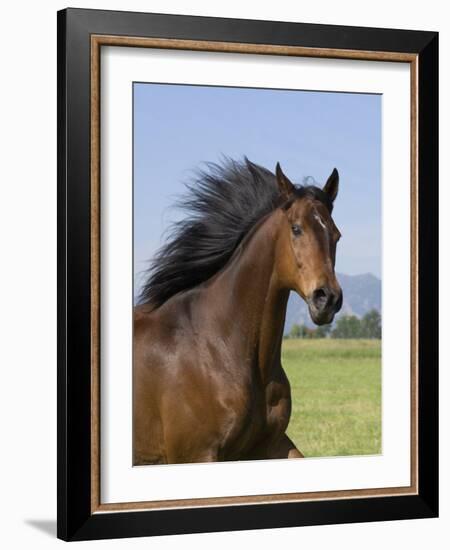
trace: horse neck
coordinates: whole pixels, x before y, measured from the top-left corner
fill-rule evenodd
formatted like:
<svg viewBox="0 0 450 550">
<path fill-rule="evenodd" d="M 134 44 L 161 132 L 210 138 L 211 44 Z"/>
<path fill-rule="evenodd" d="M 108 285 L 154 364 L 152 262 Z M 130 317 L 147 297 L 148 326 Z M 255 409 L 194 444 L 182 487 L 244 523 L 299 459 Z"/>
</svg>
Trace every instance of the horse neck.
<svg viewBox="0 0 450 550">
<path fill-rule="evenodd" d="M 232 333 L 233 345 L 243 346 L 244 364 L 253 369 L 256 361 L 263 382 L 267 383 L 280 367 L 280 353 L 289 291 L 280 288 L 277 271 L 276 250 L 282 213 L 276 210 L 260 222 L 243 241 L 225 268 L 215 279 L 213 285 L 214 295 L 222 297 L 221 309 L 224 320 L 227 319 Z"/>
</svg>

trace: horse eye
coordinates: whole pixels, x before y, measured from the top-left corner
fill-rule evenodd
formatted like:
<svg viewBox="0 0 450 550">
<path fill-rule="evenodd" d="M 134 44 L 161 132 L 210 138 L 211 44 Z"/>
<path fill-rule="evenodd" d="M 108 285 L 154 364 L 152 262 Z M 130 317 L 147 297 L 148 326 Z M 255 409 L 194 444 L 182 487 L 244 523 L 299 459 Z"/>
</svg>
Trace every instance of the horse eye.
<svg viewBox="0 0 450 550">
<path fill-rule="evenodd" d="M 301 227 L 299 225 L 295 224 L 293 225 L 292 226 L 292 233 L 296 236 L 297 236 L 301 235 L 302 231 Z"/>
</svg>

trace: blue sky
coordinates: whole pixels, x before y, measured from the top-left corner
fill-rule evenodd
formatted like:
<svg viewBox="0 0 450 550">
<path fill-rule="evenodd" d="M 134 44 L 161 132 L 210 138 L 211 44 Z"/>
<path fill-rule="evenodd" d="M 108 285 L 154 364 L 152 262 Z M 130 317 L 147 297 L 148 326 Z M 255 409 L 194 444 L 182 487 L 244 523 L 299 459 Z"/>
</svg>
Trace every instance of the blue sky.
<svg viewBox="0 0 450 550">
<path fill-rule="evenodd" d="M 172 206 L 184 191 L 183 183 L 190 180 L 192 173 L 202 162 L 219 161 L 222 154 L 238 160 L 245 156 L 273 171 L 278 160 L 284 171 L 293 181 L 300 183 L 309 175 L 322 185 L 335 166 L 340 172 L 340 187 L 333 216 L 343 236 L 338 246 L 336 271 L 349 274 L 372 273 L 381 278 L 381 95 L 258 89 L 134 83 L 134 259 L 135 293 L 139 292 L 143 271 L 157 248 L 163 243 L 164 231 L 179 214 Z"/>
</svg>

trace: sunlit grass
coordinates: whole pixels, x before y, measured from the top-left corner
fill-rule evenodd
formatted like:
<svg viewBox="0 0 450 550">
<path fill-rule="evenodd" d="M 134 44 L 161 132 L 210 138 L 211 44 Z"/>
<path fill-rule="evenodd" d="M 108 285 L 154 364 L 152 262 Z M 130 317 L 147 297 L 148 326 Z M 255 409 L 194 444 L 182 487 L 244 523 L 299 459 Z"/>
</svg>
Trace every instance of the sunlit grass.
<svg viewBox="0 0 450 550">
<path fill-rule="evenodd" d="M 292 394 L 292 414 L 287 433 L 306 457 L 379 454 L 381 450 L 381 344 L 379 340 L 301 339 L 283 341 L 282 362 L 290 382 Z"/>
</svg>

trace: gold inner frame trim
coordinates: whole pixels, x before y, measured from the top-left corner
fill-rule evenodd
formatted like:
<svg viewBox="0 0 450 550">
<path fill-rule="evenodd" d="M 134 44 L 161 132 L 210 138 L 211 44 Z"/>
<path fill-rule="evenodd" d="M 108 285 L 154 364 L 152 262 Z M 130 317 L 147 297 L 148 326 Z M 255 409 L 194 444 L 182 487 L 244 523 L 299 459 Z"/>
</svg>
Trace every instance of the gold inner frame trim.
<svg viewBox="0 0 450 550">
<path fill-rule="evenodd" d="M 100 35 L 91 35 L 91 68 L 90 104 L 91 126 L 90 130 L 91 226 L 91 513 L 119 512 L 123 511 L 203 507 L 323 500 L 410 495 L 418 494 L 418 69 L 418 55 L 409 53 L 336 49 L 242 43 Z M 363 60 L 410 63 L 411 100 L 410 111 L 411 144 L 411 193 L 410 197 L 411 251 L 411 389 L 410 393 L 411 411 L 411 454 L 410 458 L 411 484 L 406 487 L 372 488 L 350 490 L 202 498 L 137 502 L 101 503 L 100 494 L 100 280 L 100 196 L 101 192 L 100 167 L 100 51 L 102 46 L 134 47 L 232 53 Z"/>
</svg>

